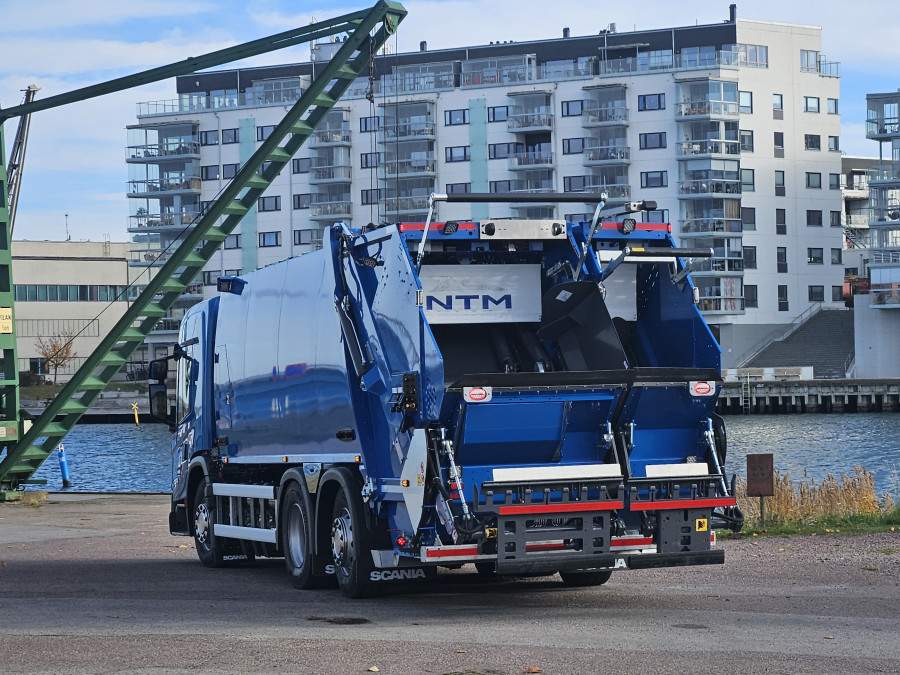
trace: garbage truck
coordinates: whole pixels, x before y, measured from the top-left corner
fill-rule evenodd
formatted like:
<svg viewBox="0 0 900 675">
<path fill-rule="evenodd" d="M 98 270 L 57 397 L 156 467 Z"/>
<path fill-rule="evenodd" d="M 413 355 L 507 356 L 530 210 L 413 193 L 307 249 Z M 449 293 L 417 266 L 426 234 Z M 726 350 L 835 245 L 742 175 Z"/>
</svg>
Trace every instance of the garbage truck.
<svg viewBox="0 0 900 675">
<path fill-rule="evenodd" d="M 642 222 L 650 201 L 607 207 L 605 195 L 597 195 L 593 219 L 582 222 L 506 218 L 433 222 L 434 205 L 444 201 L 492 202 L 504 195 L 431 195 L 427 220 L 354 229 L 338 223 L 325 230 L 321 249 L 239 276 L 218 278 L 218 295 L 192 307 L 184 316 L 172 356 L 151 363 L 150 410 L 173 427 L 170 531 L 193 538 L 202 564 L 214 567 L 265 557 L 283 557 L 289 578 L 298 589 L 335 584 L 349 597 L 371 596 L 382 584 L 435 577 L 438 570 L 471 564 L 484 576 L 559 574 L 566 586 L 601 585 L 616 571 L 723 563 L 725 553 L 714 545 L 716 528 L 740 529 L 742 518 L 724 468 L 727 436 L 714 407 L 721 385 L 719 345 L 700 311 L 690 271 L 708 262 L 713 250 L 679 248 L 667 223 Z M 541 196 L 541 200 L 583 201 L 590 195 Z M 166 377 L 175 371 L 174 404 L 168 403 Z"/>
</svg>

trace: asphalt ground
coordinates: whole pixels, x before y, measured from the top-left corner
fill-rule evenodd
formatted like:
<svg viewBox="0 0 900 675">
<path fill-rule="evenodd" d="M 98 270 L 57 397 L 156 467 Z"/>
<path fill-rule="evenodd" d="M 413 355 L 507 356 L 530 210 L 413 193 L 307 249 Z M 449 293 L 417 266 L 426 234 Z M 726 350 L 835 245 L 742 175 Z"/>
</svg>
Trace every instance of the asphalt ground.
<svg viewBox="0 0 900 675">
<path fill-rule="evenodd" d="M 726 565 L 614 573 L 602 588 L 568 589 L 554 576 L 483 583 L 470 567 L 439 575 L 436 581 L 407 583 L 371 600 L 348 600 L 336 590 L 298 591 L 289 584 L 280 559 L 213 571 L 199 565 L 191 539 L 170 536 L 167 529 L 168 495 L 52 495 L 44 505 L 0 504 L 0 673 L 456 673 L 833 673 L 900 672 L 900 534 L 743 539 L 719 542 L 726 552 Z"/>
</svg>

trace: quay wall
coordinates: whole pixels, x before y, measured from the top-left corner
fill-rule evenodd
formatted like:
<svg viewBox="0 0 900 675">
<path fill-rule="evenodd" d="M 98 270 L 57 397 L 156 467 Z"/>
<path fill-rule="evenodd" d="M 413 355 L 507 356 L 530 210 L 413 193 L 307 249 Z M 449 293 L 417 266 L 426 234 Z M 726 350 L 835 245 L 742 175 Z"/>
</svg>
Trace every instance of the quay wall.
<svg viewBox="0 0 900 675">
<path fill-rule="evenodd" d="M 820 379 L 798 380 L 725 380 L 715 409 L 720 414 L 856 413 L 871 412 L 900 412 L 900 379 Z"/>
</svg>

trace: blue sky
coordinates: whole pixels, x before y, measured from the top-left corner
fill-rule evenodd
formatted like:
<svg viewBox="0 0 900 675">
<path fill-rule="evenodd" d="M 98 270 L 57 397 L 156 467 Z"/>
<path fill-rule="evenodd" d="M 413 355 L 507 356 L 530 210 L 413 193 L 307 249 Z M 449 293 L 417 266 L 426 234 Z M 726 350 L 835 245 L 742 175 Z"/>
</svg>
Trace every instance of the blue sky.
<svg viewBox="0 0 900 675">
<path fill-rule="evenodd" d="M 18 105 L 25 87 L 36 83 L 45 97 L 218 49 L 370 6 L 369 0 L 296 2 L 284 0 L 155 0 L 151 4 L 114 0 L 4 0 L 0 5 L 0 39 L 4 56 L 0 72 L 0 107 Z M 33 115 L 15 234 L 16 238 L 63 240 L 66 236 L 66 212 L 71 239 L 125 241 L 128 209 L 126 197 L 125 126 L 136 123 L 136 102 L 175 99 L 173 80 Z M 399 51 L 417 50 L 422 39 L 432 50 L 508 39 L 520 41 L 558 37 L 566 26 L 575 35 L 593 34 L 615 21 L 619 31 L 721 22 L 728 17 L 728 2 L 646 0 L 632 3 L 574 0 L 491 0 L 405 0 L 409 15 L 401 25 L 395 42 Z M 849 155 L 876 155 L 878 145 L 864 138 L 865 94 L 900 89 L 900 43 L 896 35 L 896 0 L 863 0 L 852 3 L 821 0 L 815 4 L 769 0 L 737 2 L 738 17 L 823 26 L 823 52 L 829 60 L 841 62 L 842 149 Z M 253 65 L 305 61 L 309 50 L 298 47 L 252 59 Z M 14 119 L 5 125 L 7 159 L 17 123 Z"/>
</svg>

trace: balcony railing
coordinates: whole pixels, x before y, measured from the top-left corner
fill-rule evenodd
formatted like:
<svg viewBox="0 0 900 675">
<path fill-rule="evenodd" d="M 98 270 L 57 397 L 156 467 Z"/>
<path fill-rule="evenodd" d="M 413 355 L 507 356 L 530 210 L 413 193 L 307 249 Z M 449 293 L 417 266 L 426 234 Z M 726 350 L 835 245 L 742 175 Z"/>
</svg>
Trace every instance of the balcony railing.
<svg viewBox="0 0 900 675">
<path fill-rule="evenodd" d="M 382 177 L 395 177 L 421 175 L 430 175 L 436 173 L 436 160 L 433 158 L 412 159 L 396 160 L 384 159 L 381 164 L 382 172 Z"/>
<path fill-rule="evenodd" d="M 315 184 L 333 182 L 351 182 L 351 167 L 347 165 L 334 166 L 316 167 L 310 169 L 309 176 L 309 184 Z"/>
<path fill-rule="evenodd" d="M 201 180 L 198 178 L 189 178 L 182 180 L 169 181 L 157 180 L 136 180 L 128 181 L 128 192 L 133 195 L 137 194 L 182 191 L 186 190 L 199 192 L 201 188 Z"/>
<path fill-rule="evenodd" d="M 556 191 L 553 179 L 536 179 L 534 180 L 514 180 L 510 181 L 510 192 L 515 193 L 548 193 Z"/>
<path fill-rule="evenodd" d="M 526 169 L 537 167 L 545 167 L 553 165 L 553 153 L 527 152 L 523 153 L 515 153 L 510 155 L 508 161 L 509 170 Z"/>
<path fill-rule="evenodd" d="M 434 139 L 436 124 L 430 121 L 420 121 L 402 122 L 391 124 L 384 124 L 380 140 L 381 142 L 402 140 L 407 139 Z"/>
<path fill-rule="evenodd" d="M 719 117 L 739 117 L 739 106 L 738 102 L 721 101 L 689 101 L 676 104 L 676 116 L 683 117 L 708 117 L 712 116 Z"/>
<path fill-rule="evenodd" d="M 583 155 L 585 163 L 618 162 L 627 162 L 630 158 L 630 148 L 626 146 L 588 146 L 584 148 Z"/>
<path fill-rule="evenodd" d="M 895 182 L 900 181 L 900 163 L 886 166 L 870 168 L 867 173 L 867 179 L 870 186 L 873 183 Z"/>
<path fill-rule="evenodd" d="M 741 184 L 739 180 L 716 180 L 702 179 L 683 181 L 678 183 L 679 195 L 707 195 L 728 194 L 741 195 Z"/>
<path fill-rule="evenodd" d="M 742 222 L 738 219 L 712 218 L 703 218 L 701 219 L 688 219 L 679 221 L 679 231 L 681 235 L 713 233 L 722 234 L 728 233 L 739 234 L 742 232 Z"/>
<path fill-rule="evenodd" d="M 347 145 L 351 143 L 351 135 L 349 129 L 325 129 L 315 131 L 310 139 L 310 146 L 314 147 L 338 145 Z"/>
<path fill-rule="evenodd" d="M 677 147 L 677 156 L 690 157 L 714 155 L 740 155 L 740 141 L 716 140 L 700 140 L 698 141 L 684 141 L 679 143 Z"/>
<path fill-rule="evenodd" d="M 125 149 L 129 160 L 157 159 L 162 158 L 172 158 L 182 156 L 200 155 L 200 146 L 199 142 L 180 142 L 176 143 L 129 146 Z"/>
<path fill-rule="evenodd" d="M 869 303 L 870 307 L 883 307 L 887 306 L 900 308 L 900 289 L 895 288 L 891 289 L 878 290 L 874 288 L 870 288 L 869 293 Z"/>
<path fill-rule="evenodd" d="M 601 193 L 606 192 L 609 201 L 628 200 L 631 196 L 630 185 L 626 184 L 591 184 L 586 185 L 585 190 L 592 193 Z"/>
<path fill-rule="evenodd" d="M 716 273 L 721 272 L 727 272 L 731 273 L 742 272 L 744 268 L 743 258 L 733 255 L 726 257 L 713 257 L 700 262 L 695 262 L 693 268 L 693 272 L 701 273 L 708 272 Z"/>
<path fill-rule="evenodd" d="M 350 217 L 352 206 L 352 202 L 348 201 L 335 201 L 331 202 L 321 202 L 310 204 L 310 218 L 345 217 Z"/>
<path fill-rule="evenodd" d="M 140 228 L 152 228 L 190 225 L 198 217 L 199 213 L 195 212 L 186 212 L 181 214 L 150 214 L 129 216 L 127 225 L 129 229 Z"/>
<path fill-rule="evenodd" d="M 553 113 L 545 111 L 536 111 L 532 112 L 510 114 L 507 119 L 507 128 L 511 131 L 521 131 L 534 129 L 547 130 L 552 129 L 553 123 Z"/>
<path fill-rule="evenodd" d="M 895 204 L 887 207 L 876 207 L 871 209 L 869 225 L 881 224 L 891 224 L 900 223 L 900 205 Z"/>
<path fill-rule="evenodd" d="M 416 196 L 413 197 L 383 198 L 379 203 L 381 211 L 385 213 L 414 212 L 427 212 L 429 208 L 429 196 Z"/>
<path fill-rule="evenodd" d="M 896 117 L 888 117 L 884 118 L 867 120 L 866 127 L 866 136 L 870 138 L 887 135 L 891 135 L 900 134 L 900 118 Z"/>
<path fill-rule="evenodd" d="M 871 252 L 870 260 L 870 264 L 900 264 L 900 250 L 894 249 L 876 249 Z"/>
<path fill-rule="evenodd" d="M 697 307 L 702 312 L 719 312 L 726 313 L 743 312 L 745 307 L 744 304 L 744 298 L 740 297 L 701 297 L 698 302 Z"/>
<path fill-rule="evenodd" d="M 628 120 L 628 111 L 627 107 L 621 106 L 616 106 L 612 107 L 591 105 L 590 103 L 583 108 L 583 126 L 612 125 L 620 125 L 627 124 Z"/>
</svg>

